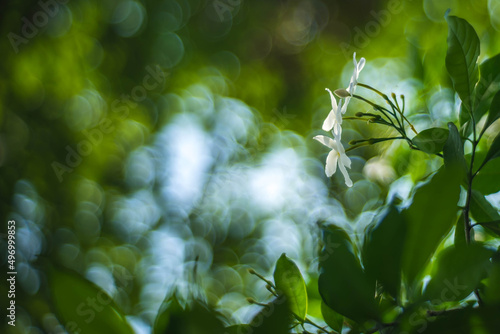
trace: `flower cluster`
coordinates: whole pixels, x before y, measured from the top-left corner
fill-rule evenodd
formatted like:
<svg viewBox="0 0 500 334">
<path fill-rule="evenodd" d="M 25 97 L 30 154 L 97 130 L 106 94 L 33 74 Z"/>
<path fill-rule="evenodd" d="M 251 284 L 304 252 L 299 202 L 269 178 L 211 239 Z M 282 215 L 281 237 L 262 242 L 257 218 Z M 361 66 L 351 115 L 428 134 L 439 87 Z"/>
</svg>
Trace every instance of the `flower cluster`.
<svg viewBox="0 0 500 334">
<path fill-rule="evenodd" d="M 332 108 L 324 122 L 322 128 L 325 131 L 331 131 L 333 138 L 321 135 L 316 136 L 313 138 L 331 149 L 326 160 L 325 173 L 330 178 L 336 171 L 338 166 L 345 179 L 345 183 L 349 188 L 353 185 L 346 168 L 351 168 L 351 159 L 345 154 L 345 150 L 341 142 L 342 126 L 342 116 L 346 111 L 350 100 L 355 92 L 358 81 L 359 74 L 365 65 L 365 59 L 361 58 L 359 64 L 356 60 L 356 53 L 353 54 L 354 70 L 349 85 L 346 89 L 337 90 L 336 93 L 341 97 L 338 102 L 332 92 L 328 88 L 324 88 L 330 93 Z"/>
</svg>

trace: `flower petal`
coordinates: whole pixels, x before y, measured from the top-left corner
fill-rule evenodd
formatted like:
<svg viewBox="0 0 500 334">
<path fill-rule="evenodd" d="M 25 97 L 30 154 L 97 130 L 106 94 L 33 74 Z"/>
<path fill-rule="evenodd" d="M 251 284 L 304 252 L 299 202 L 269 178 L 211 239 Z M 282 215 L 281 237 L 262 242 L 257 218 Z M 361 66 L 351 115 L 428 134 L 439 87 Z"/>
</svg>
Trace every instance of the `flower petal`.
<svg viewBox="0 0 500 334">
<path fill-rule="evenodd" d="M 345 114 L 347 110 L 347 107 L 350 101 L 351 97 L 348 97 L 344 99 L 344 102 L 341 108 L 341 114 Z"/>
<path fill-rule="evenodd" d="M 344 165 L 340 162 L 339 164 L 339 168 L 345 179 L 345 183 L 348 187 L 352 187 L 353 183 Z"/>
<path fill-rule="evenodd" d="M 357 70 L 358 74 L 359 76 L 359 74 L 364 67 L 366 62 L 365 58 L 363 56 L 360 60 L 360 61 L 357 66 Z"/>
<path fill-rule="evenodd" d="M 332 134 L 336 137 L 336 139 L 341 137 L 342 130 L 341 123 L 337 122 L 336 122 L 333 128 Z"/>
<path fill-rule="evenodd" d="M 354 72 L 350 80 L 348 87 L 346 89 L 348 93 L 352 96 L 354 93 L 355 88 L 357 83 L 356 74 L 356 72 Z"/>
<path fill-rule="evenodd" d="M 345 154 L 341 154 L 340 157 L 341 163 L 345 166 L 350 169 L 351 167 L 351 159 L 344 153 Z"/>
<path fill-rule="evenodd" d="M 337 116 L 335 111 L 332 109 L 323 123 L 322 128 L 325 131 L 330 131 L 334 126 L 335 125 Z"/>
<path fill-rule="evenodd" d="M 336 147 L 334 140 L 326 136 L 322 135 L 318 135 L 312 138 L 322 143 L 325 146 L 330 147 L 328 148 L 332 149 Z"/>
<path fill-rule="evenodd" d="M 333 149 L 329 152 L 329 153 L 326 160 L 325 173 L 328 177 L 331 177 L 336 171 L 338 158 L 339 156 L 337 152 Z"/>
<path fill-rule="evenodd" d="M 337 152 L 339 152 L 340 155 L 345 155 L 345 151 L 343 146 L 340 140 L 340 138 L 335 138 L 335 140 L 333 140 L 334 147 Z"/>
<path fill-rule="evenodd" d="M 333 110 L 337 110 L 338 106 L 337 108 L 337 103 L 335 98 L 332 92 L 327 88 L 324 89 L 327 90 L 329 92 L 331 99 L 332 108 Z"/>
</svg>

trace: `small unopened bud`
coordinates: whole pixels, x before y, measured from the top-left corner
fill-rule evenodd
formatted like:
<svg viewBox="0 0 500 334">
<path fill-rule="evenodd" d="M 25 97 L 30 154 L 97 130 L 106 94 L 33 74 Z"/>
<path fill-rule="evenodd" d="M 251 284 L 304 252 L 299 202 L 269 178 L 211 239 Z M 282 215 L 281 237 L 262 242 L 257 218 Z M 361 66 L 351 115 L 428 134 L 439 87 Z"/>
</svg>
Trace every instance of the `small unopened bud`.
<svg viewBox="0 0 500 334">
<path fill-rule="evenodd" d="M 336 95 L 341 98 L 344 98 L 351 97 L 351 94 L 345 89 L 338 89 L 334 91 L 335 95 Z"/>
</svg>

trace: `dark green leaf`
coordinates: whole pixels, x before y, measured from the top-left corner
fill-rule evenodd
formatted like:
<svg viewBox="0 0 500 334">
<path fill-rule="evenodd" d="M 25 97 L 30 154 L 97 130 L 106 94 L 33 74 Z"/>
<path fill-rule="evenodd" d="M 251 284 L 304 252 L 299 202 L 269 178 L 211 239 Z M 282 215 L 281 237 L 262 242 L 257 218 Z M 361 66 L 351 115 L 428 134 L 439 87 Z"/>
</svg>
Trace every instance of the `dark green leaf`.
<svg viewBox="0 0 500 334">
<path fill-rule="evenodd" d="M 488 109 L 493 110 L 492 98 L 498 91 L 500 87 L 500 54 L 486 60 L 479 66 L 480 74 L 480 78 L 474 90 L 474 114 L 476 122 L 478 122 Z M 462 130 L 465 136 L 469 136 L 472 131 L 472 122 L 470 122 L 470 114 L 466 111 L 460 111 L 460 124 L 464 125 Z M 487 121 L 485 125 L 485 130 L 491 123 L 496 115 L 489 115 L 490 120 Z"/>
<path fill-rule="evenodd" d="M 467 245 L 466 244 L 465 230 L 464 223 L 464 218 L 463 214 L 461 214 L 458 219 L 456 224 L 454 238 L 454 245 L 459 247 Z"/>
<path fill-rule="evenodd" d="M 333 310 L 329 307 L 322 301 L 321 304 L 321 310 L 323 318 L 327 324 L 331 328 L 337 332 L 340 333 L 342 332 L 344 317 Z"/>
<path fill-rule="evenodd" d="M 425 334 L 459 334 L 482 333 L 489 334 L 498 333 L 498 328 L 500 328 L 500 317 L 498 317 L 498 307 L 490 307 L 486 305 L 484 307 L 478 308 L 474 308 L 470 307 L 446 310 L 446 311 L 438 316 L 432 318 L 426 322 L 425 327 L 414 328 L 412 333 Z M 421 328 L 425 328 L 424 332 Z"/>
<path fill-rule="evenodd" d="M 490 262 L 489 260 L 493 253 L 493 251 L 478 243 L 473 243 L 465 247 L 450 247 L 440 252 L 434 266 L 432 277 L 427 286 L 424 293 L 424 298 L 433 302 L 433 304 L 440 304 L 445 302 L 462 300 L 470 294 L 478 285 L 481 279 L 485 276 L 486 270 Z"/>
<path fill-rule="evenodd" d="M 308 301 L 307 296 L 306 285 L 299 269 L 293 261 L 286 257 L 285 253 L 283 253 L 276 263 L 274 274 L 274 278 L 275 284 L 280 294 L 283 294 L 288 300 L 292 312 L 299 317 L 299 319 L 304 320 L 307 314 Z"/>
<path fill-rule="evenodd" d="M 473 189 L 477 190 L 486 195 L 494 193 L 500 191 L 500 159 L 493 159 L 486 164 L 479 171 L 474 178 L 473 185 Z"/>
<path fill-rule="evenodd" d="M 483 162 L 483 165 L 489 162 L 489 161 L 498 157 L 500 157 L 500 134 L 498 134 L 493 141 L 489 149 Z"/>
<path fill-rule="evenodd" d="M 457 309 L 432 318 L 428 321 L 426 318 L 424 322 L 419 328 L 413 328 L 412 334 L 468 334 L 473 333 L 472 330 L 470 318 L 472 317 L 472 308 L 465 308 L 463 309 Z"/>
<path fill-rule="evenodd" d="M 486 286 L 484 290 L 484 301 L 487 303 L 500 305 L 500 262 L 493 262 L 492 267 L 487 280 L 486 281 Z"/>
<path fill-rule="evenodd" d="M 442 167 L 428 183 L 418 188 L 413 198 L 413 203 L 408 209 L 404 211 L 408 224 L 406 241 L 404 246 L 403 261 L 403 271 L 409 284 L 413 284 L 432 256 L 439 244 L 456 222 L 457 204 L 459 199 L 461 174 L 453 170 L 448 170 Z"/>
<path fill-rule="evenodd" d="M 398 298 L 401 285 L 401 265 L 403 248 L 406 236 L 407 224 L 404 216 L 394 206 L 390 206 L 388 211 L 382 217 L 375 227 L 368 233 L 363 250 L 363 261 L 365 268 L 367 274 L 382 284 L 388 293 L 392 295 L 394 298 Z"/>
<path fill-rule="evenodd" d="M 496 220 L 498 221 L 482 222 L 477 224 L 479 224 L 483 227 L 499 236 L 500 236 L 500 220 Z"/>
<path fill-rule="evenodd" d="M 486 199 L 479 191 L 473 190 L 471 198 L 470 209 L 471 216 L 478 222 L 487 222 L 491 221 L 500 220 L 500 216 L 498 212 Z"/>
<path fill-rule="evenodd" d="M 175 333 L 196 334 L 200 333 L 215 334 L 224 333 L 224 327 L 222 323 L 218 318 L 216 312 L 203 303 L 195 300 L 191 305 L 187 305 L 185 308 L 181 306 L 175 295 L 164 302 L 161 307 L 155 322 L 154 329 L 154 334 L 166 334 Z"/>
<path fill-rule="evenodd" d="M 252 328 L 250 325 L 244 324 L 240 324 L 242 325 L 236 325 L 228 327 L 225 328 L 224 333 L 225 334 L 248 334 L 252 333 Z"/>
<path fill-rule="evenodd" d="M 483 116 L 490 107 L 493 96 L 497 93 L 500 86 L 500 54 L 498 54 L 482 62 L 479 67 L 480 73 L 480 78 L 474 93 L 475 101 L 475 115 L 477 122 Z"/>
<path fill-rule="evenodd" d="M 320 273 L 318 285 L 320 294 L 326 305 L 342 315 L 357 321 L 362 321 L 370 319 L 380 319 L 380 313 L 374 298 L 375 294 L 375 282 L 367 277 L 362 269 L 357 256 L 353 252 L 351 241 L 345 231 L 337 227 L 330 226 L 323 231 L 323 240 L 325 244 L 320 257 Z"/>
<path fill-rule="evenodd" d="M 290 310 L 289 304 L 287 302 L 286 298 L 275 298 L 272 303 L 262 309 L 253 319 L 250 324 L 251 329 L 253 329 L 252 333 L 267 334 L 288 334 L 291 321 Z"/>
<path fill-rule="evenodd" d="M 464 155 L 464 149 L 462 140 L 457 128 L 451 121 L 448 124 L 449 131 L 449 135 L 443 149 L 444 162 L 447 169 L 457 169 L 462 175 L 463 173 L 462 177 L 465 176 L 467 169 L 465 160 Z"/>
<path fill-rule="evenodd" d="M 464 137 L 468 137 L 472 132 L 473 129 L 472 122 L 470 122 L 470 115 L 471 115 L 463 104 L 461 104 L 459 110 L 459 123 L 461 127 L 460 130 Z"/>
<path fill-rule="evenodd" d="M 97 286 L 76 273 L 66 270 L 49 267 L 49 283 L 55 309 L 61 322 L 69 333 L 134 333 L 121 311 L 110 297 L 101 289 Z"/>
<path fill-rule="evenodd" d="M 170 317 L 170 314 L 181 313 L 185 310 L 180 304 L 175 294 L 172 297 L 165 299 L 162 303 L 156 316 L 156 317 L 153 329 L 153 334 L 160 334 L 164 333 L 168 325 Z"/>
<path fill-rule="evenodd" d="M 479 75 L 477 60 L 480 53 L 480 44 L 479 39 L 474 29 L 466 20 L 453 16 L 447 16 L 446 19 L 449 27 L 447 40 L 448 46 L 446 57 L 446 67 L 454 85 L 455 89 L 459 95 L 463 103 L 467 108 L 470 113 L 473 110 L 472 105 L 472 94 Z"/>
<path fill-rule="evenodd" d="M 493 98 L 491 104 L 486 122 L 484 125 L 483 130 L 485 130 L 499 118 L 500 118 L 500 91 L 498 91 Z"/>
<path fill-rule="evenodd" d="M 449 131 L 447 129 L 439 128 L 430 128 L 420 132 L 420 133 L 412 139 L 413 142 L 418 148 L 427 153 L 434 154 L 441 152 L 447 140 Z"/>
</svg>

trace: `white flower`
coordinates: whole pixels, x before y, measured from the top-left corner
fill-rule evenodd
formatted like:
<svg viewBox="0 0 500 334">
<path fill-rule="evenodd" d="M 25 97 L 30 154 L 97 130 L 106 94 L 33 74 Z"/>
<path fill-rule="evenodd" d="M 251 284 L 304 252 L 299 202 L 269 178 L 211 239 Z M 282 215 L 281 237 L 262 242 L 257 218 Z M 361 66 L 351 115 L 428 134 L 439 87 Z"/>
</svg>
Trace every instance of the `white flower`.
<svg viewBox="0 0 500 334">
<path fill-rule="evenodd" d="M 337 168 L 337 163 L 339 168 L 345 179 L 345 184 L 350 188 L 353 184 L 345 167 L 351 168 L 351 160 L 345 153 L 344 147 L 342 145 L 339 139 L 335 138 L 334 139 L 321 135 L 313 137 L 313 138 L 331 149 L 327 157 L 326 161 L 325 172 L 328 177 L 330 177 L 335 173 Z"/>
<path fill-rule="evenodd" d="M 358 83 L 359 74 L 364 67 L 366 62 L 365 58 L 361 58 L 359 64 L 356 60 L 356 54 L 354 51 L 353 57 L 354 69 L 353 74 L 350 80 L 349 86 L 345 89 L 351 94 L 351 97 L 355 92 L 357 83 Z M 346 100 L 345 104 L 348 104 L 350 97 L 347 97 Z"/>
<path fill-rule="evenodd" d="M 353 74 L 350 80 L 349 86 L 346 90 L 351 93 L 351 95 L 355 93 L 356 86 L 358 82 L 359 75 L 361 71 L 364 67 L 366 62 L 365 58 L 361 58 L 359 64 L 356 59 L 356 54 L 354 51 L 353 57 L 354 69 Z"/>
<path fill-rule="evenodd" d="M 325 131 L 329 131 L 333 129 L 333 135 L 340 137 L 341 135 L 342 113 L 345 113 L 345 110 L 343 110 L 342 101 L 340 98 L 338 105 L 336 100 L 332 92 L 328 88 L 324 88 L 329 92 L 331 99 L 332 109 L 323 123 L 322 128 Z M 344 105 L 345 108 L 348 105 Z"/>
<path fill-rule="evenodd" d="M 345 91 L 341 89 L 336 91 L 337 92 L 347 94 L 347 96 L 342 96 L 344 99 L 340 98 L 338 104 L 334 96 L 328 88 L 324 88 L 329 92 L 331 99 L 332 109 L 325 120 L 322 127 L 323 131 L 329 131 L 333 129 L 334 135 L 340 137 L 341 134 L 342 114 L 345 114 L 348 105 L 352 96 L 355 92 L 357 83 L 358 83 L 359 74 L 364 67 L 366 62 L 365 58 L 361 58 L 359 64 L 356 60 L 356 53 L 354 53 L 353 56 L 354 69 L 353 74 L 350 80 L 349 86 L 345 90 Z"/>
</svg>

